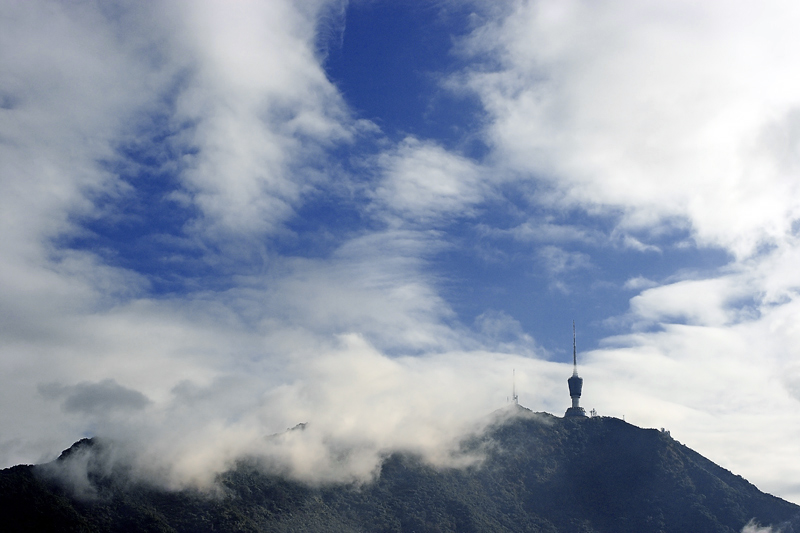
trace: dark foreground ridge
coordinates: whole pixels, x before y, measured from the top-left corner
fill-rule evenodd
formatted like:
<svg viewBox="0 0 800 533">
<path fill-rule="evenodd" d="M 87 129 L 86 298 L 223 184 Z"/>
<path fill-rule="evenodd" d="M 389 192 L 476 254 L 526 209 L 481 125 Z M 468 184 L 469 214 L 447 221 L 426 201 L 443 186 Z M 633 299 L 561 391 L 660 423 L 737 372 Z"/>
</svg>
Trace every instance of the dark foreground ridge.
<svg viewBox="0 0 800 533">
<path fill-rule="evenodd" d="M 718 466 L 659 430 L 638 428 L 615 418 L 560 418 L 511 405 L 485 434 L 464 444 L 467 448 L 485 450 L 486 460 L 469 468 L 436 470 L 410 455 L 396 453 L 386 458 L 379 477 L 368 485 L 313 488 L 264 472 L 245 460 L 218 479 L 228 494 L 212 497 L 193 491 L 168 492 L 132 482 L 123 473 L 105 474 L 89 469 L 94 497 L 77 497 L 47 474 L 54 464 L 82 456 L 91 465 L 91 456 L 100 446 L 93 440 L 80 441 L 49 466 L 18 466 L 0 471 L 0 509 L 3 531 L 65 531 L 232 532 L 237 531 L 386 532 L 650 532 L 740 532 L 750 521 L 788 533 L 800 532 L 800 507 L 762 492 L 746 480 Z"/>
</svg>

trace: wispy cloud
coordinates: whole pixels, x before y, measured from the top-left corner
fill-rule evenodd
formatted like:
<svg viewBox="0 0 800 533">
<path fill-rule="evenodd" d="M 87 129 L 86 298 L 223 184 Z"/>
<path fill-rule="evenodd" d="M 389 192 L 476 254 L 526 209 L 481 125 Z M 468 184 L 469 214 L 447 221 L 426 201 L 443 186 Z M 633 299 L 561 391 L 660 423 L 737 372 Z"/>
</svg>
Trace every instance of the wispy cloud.
<svg viewBox="0 0 800 533">
<path fill-rule="evenodd" d="M 376 190 L 376 199 L 380 201 L 381 212 L 396 214 L 407 224 L 433 227 L 465 217 L 473 216 L 477 205 L 485 201 L 491 190 L 491 185 L 486 178 L 484 169 L 465 157 L 449 152 L 433 143 L 421 141 L 408 137 L 392 151 L 381 154 L 378 159 L 378 164 L 383 174 L 383 180 Z"/>
<path fill-rule="evenodd" d="M 539 251 L 539 255 L 544 264 L 546 269 L 552 274 L 556 275 L 579 269 L 589 268 L 592 265 L 588 255 L 578 252 L 570 252 L 556 246 L 544 246 Z"/>
</svg>

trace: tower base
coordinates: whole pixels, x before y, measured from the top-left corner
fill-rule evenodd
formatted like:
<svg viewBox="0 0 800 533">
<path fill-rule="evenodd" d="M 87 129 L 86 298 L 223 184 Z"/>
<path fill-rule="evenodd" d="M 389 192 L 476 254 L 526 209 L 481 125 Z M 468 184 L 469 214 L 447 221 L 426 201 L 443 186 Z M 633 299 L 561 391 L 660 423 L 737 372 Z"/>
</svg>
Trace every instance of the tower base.
<svg viewBox="0 0 800 533">
<path fill-rule="evenodd" d="M 564 417 L 586 417 L 584 408 L 580 407 L 569 407 L 565 413 Z"/>
</svg>

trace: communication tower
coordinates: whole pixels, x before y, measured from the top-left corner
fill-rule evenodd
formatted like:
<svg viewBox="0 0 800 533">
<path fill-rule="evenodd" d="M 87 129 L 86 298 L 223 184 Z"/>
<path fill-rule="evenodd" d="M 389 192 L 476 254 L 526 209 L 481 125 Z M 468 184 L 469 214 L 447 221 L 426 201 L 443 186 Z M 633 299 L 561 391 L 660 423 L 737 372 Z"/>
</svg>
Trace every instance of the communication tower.
<svg viewBox="0 0 800 533">
<path fill-rule="evenodd" d="M 575 327 L 575 323 L 573 320 L 573 374 L 568 380 L 568 384 L 570 395 L 572 402 L 572 406 L 568 408 L 564 416 L 567 417 L 586 417 L 585 410 L 579 405 L 582 389 L 583 379 L 578 376 L 577 367 L 576 333 Z"/>
</svg>

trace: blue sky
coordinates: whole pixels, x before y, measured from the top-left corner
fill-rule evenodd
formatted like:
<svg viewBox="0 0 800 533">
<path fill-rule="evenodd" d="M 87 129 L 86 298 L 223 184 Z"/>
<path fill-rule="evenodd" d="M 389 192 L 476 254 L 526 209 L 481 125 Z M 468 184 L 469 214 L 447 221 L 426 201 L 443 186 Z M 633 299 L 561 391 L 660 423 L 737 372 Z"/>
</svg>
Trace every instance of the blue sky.
<svg viewBox="0 0 800 533">
<path fill-rule="evenodd" d="M 273 457 L 303 480 L 365 479 L 374 474 L 382 454 L 395 449 L 416 450 L 435 463 L 484 416 L 506 403 L 514 368 L 521 404 L 561 415 L 568 405 L 572 320 L 576 322 L 585 407 L 646 427 L 666 427 L 681 441 L 774 494 L 800 502 L 797 467 L 800 316 L 797 300 L 800 211 L 800 78 L 796 71 L 798 8 L 788 3 L 745 4 L 605 1 L 302 1 L 239 2 L 69 3 L 38 1 L 5 3 L 0 9 L 0 280 L 0 380 L 0 463 L 47 461 L 82 436 L 97 434 L 126 444 L 128 460 L 169 486 L 203 485 L 243 453 Z M 262 437 L 308 421 L 308 431 L 266 443 Z"/>
</svg>

